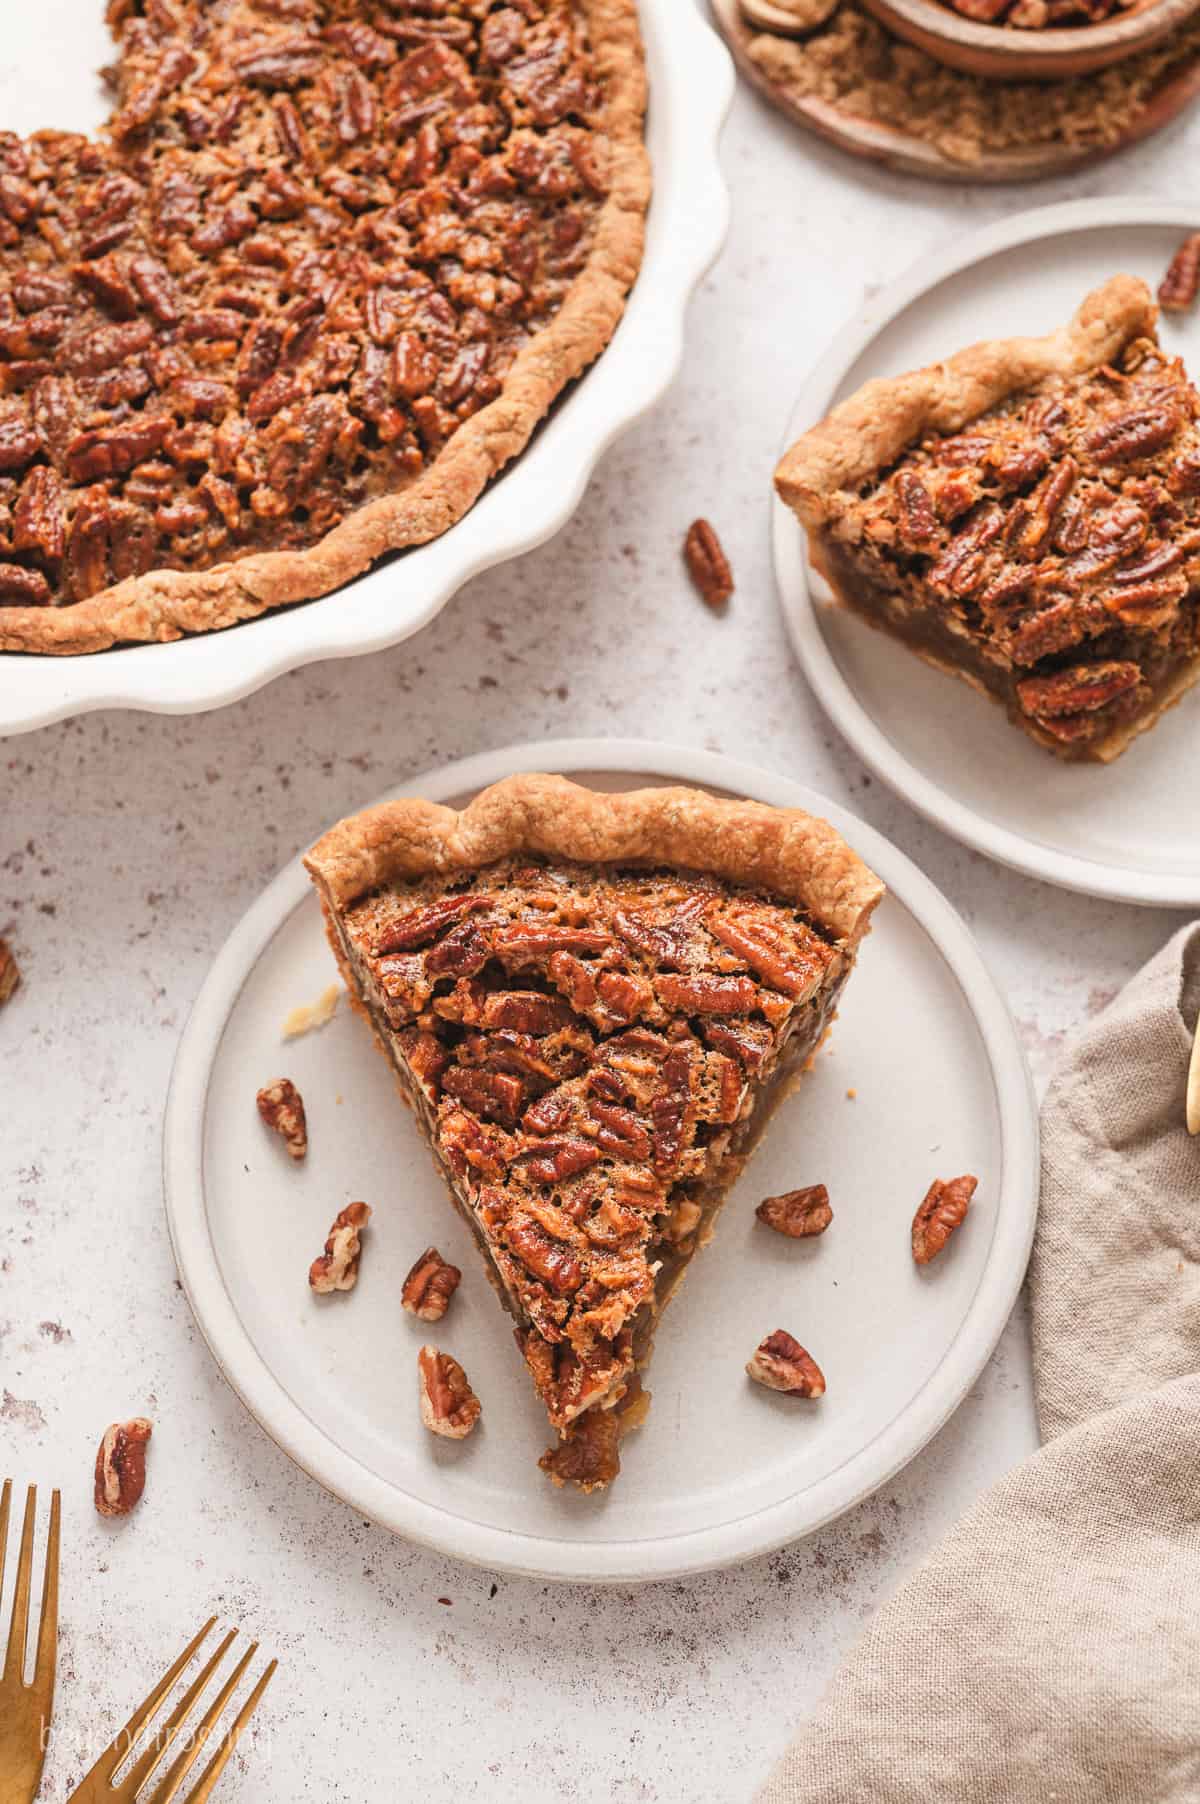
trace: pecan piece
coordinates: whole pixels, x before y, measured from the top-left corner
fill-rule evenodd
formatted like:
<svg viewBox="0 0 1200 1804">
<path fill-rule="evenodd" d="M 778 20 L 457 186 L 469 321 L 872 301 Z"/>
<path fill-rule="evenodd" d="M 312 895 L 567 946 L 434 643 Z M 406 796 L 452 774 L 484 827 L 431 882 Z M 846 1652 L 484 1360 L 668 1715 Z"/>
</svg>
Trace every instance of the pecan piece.
<svg viewBox="0 0 1200 1804">
<path fill-rule="evenodd" d="M 557 1293 L 568 1294 L 578 1291 L 583 1281 L 583 1269 L 577 1256 L 569 1247 L 553 1239 L 540 1224 L 527 1216 L 517 1215 L 510 1219 L 505 1228 L 506 1241 L 514 1255 L 532 1274 Z"/>
<path fill-rule="evenodd" d="M 28 473 L 22 486 L 13 518 L 13 545 L 16 550 L 34 551 L 51 562 L 61 559 L 65 549 L 65 530 L 61 476 L 51 465 L 36 465 Z"/>
<path fill-rule="evenodd" d="M 1200 290 L 1200 233 L 1192 233 L 1177 249 L 1157 291 L 1159 304 L 1166 311 L 1186 311 L 1192 307 Z"/>
<path fill-rule="evenodd" d="M 463 1439 L 473 1430 L 481 1414 L 481 1406 L 460 1363 L 451 1356 L 428 1344 L 419 1349 L 418 1356 L 419 1401 L 422 1422 L 430 1432 L 446 1438 Z"/>
<path fill-rule="evenodd" d="M 750 932 L 744 924 L 715 914 L 707 923 L 714 937 L 745 961 L 762 980 L 793 999 L 801 999 L 812 991 L 821 969 L 814 949 L 812 965 L 805 970 L 793 950 L 774 943 L 761 932 Z"/>
<path fill-rule="evenodd" d="M 751 979 L 743 976 L 725 976 L 700 972 L 692 976 L 663 973 L 655 980 L 659 998 L 667 1008 L 683 1014 L 697 1014 L 746 1015 L 758 1005 L 759 989 Z"/>
<path fill-rule="evenodd" d="M 715 530 L 706 519 L 700 518 L 693 522 L 685 537 L 683 554 L 689 575 L 698 593 L 707 606 L 714 609 L 722 607 L 734 592 L 734 583 L 730 565 Z"/>
<path fill-rule="evenodd" d="M 127 1422 L 112 1425 L 105 1432 L 97 1453 L 95 1465 L 94 1503 L 98 1513 L 107 1518 L 125 1517 L 136 1507 L 144 1492 L 146 1473 L 146 1448 L 153 1431 L 153 1424 L 146 1418 L 135 1418 Z"/>
<path fill-rule="evenodd" d="M 550 1185 L 561 1182 L 597 1163 L 600 1156 L 595 1146 L 584 1140 L 566 1137 L 559 1139 L 545 1139 L 534 1146 L 523 1149 L 514 1160 L 514 1165 L 524 1172 L 533 1183 Z"/>
<path fill-rule="evenodd" d="M 539 1038 L 554 1033 L 569 1025 L 572 1018 L 570 1010 L 562 1000 L 534 991 L 510 991 L 490 993 L 483 1004 L 482 1025 L 485 1029 L 509 1029 Z"/>
<path fill-rule="evenodd" d="M 769 1389 L 788 1395 L 806 1398 L 817 1398 L 825 1394 L 826 1386 L 824 1375 L 812 1356 L 785 1330 L 776 1330 L 762 1341 L 745 1368 L 751 1379 Z"/>
<path fill-rule="evenodd" d="M 308 1145 L 305 1107 L 299 1091 L 290 1079 L 281 1078 L 260 1089 L 256 1098 L 258 1112 L 265 1125 L 281 1137 L 292 1160 L 299 1161 L 304 1159 Z"/>
<path fill-rule="evenodd" d="M 401 1294 L 402 1309 L 424 1321 L 433 1322 L 443 1318 L 453 1295 L 461 1281 L 462 1272 L 445 1260 L 435 1246 L 429 1246 L 413 1265 L 404 1281 Z"/>
<path fill-rule="evenodd" d="M 475 894 L 447 897 L 403 916 L 383 928 L 374 943 L 373 951 L 376 956 L 417 948 L 430 943 L 469 912 L 487 906 L 487 898 Z"/>
<path fill-rule="evenodd" d="M 591 1102 L 589 1114 L 596 1127 L 596 1142 L 603 1150 L 621 1159 L 640 1160 L 649 1156 L 651 1149 L 650 1137 L 644 1125 L 633 1112 L 621 1107 L 599 1101 Z"/>
<path fill-rule="evenodd" d="M 313 1262 L 309 1275 L 309 1285 L 316 1293 L 325 1294 L 353 1289 L 357 1281 L 361 1254 L 361 1232 L 369 1220 L 372 1211 L 365 1202 L 356 1201 L 344 1208 L 335 1219 L 325 1244 L 324 1253 Z"/>
<path fill-rule="evenodd" d="M 935 1179 L 918 1208 L 913 1219 L 911 1235 L 913 1260 L 920 1265 L 927 1264 L 943 1250 L 952 1235 L 965 1219 L 978 1182 L 977 1178 L 968 1174 L 949 1180 Z"/>
<path fill-rule="evenodd" d="M 524 1100 L 525 1090 L 519 1077 L 500 1073 L 453 1066 L 444 1073 L 442 1080 L 443 1090 L 481 1118 L 496 1121 L 506 1125 L 514 1125 Z"/>
<path fill-rule="evenodd" d="M 605 1488 L 616 1478 L 620 1470 L 619 1446 L 620 1426 L 615 1410 L 593 1407 L 583 1413 L 565 1429 L 558 1445 L 548 1450 L 539 1461 L 539 1467 L 559 1488 L 572 1483 L 586 1493 Z"/>
<path fill-rule="evenodd" d="M 1134 662 L 1113 660 L 1089 664 L 1081 664 L 1048 675 L 1027 678 L 1015 686 L 1023 710 L 1036 719 L 1043 720 L 1097 711 L 1107 706 L 1118 697 L 1137 687 L 1141 679 L 1140 667 Z"/>
<path fill-rule="evenodd" d="M 901 530 L 907 542 L 917 548 L 936 542 L 939 530 L 939 523 L 928 490 L 918 476 L 909 471 L 900 471 L 895 478 L 894 487 L 899 506 Z"/>
<path fill-rule="evenodd" d="M 6 940 L 0 938 L 0 1006 L 7 1002 L 15 992 L 21 981 L 20 972 L 16 959 Z"/>
<path fill-rule="evenodd" d="M 1163 448 L 1175 437 L 1180 425 L 1179 416 L 1172 405 L 1130 409 L 1105 422 L 1090 431 L 1085 441 L 1086 449 L 1105 463 L 1125 462 L 1148 455 Z"/>
<path fill-rule="evenodd" d="M 788 1237 L 804 1238 L 822 1234 L 830 1224 L 833 1214 L 829 1201 L 827 1187 L 822 1183 L 765 1198 L 756 1208 L 756 1218 L 767 1226 Z"/>
<path fill-rule="evenodd" d="M 579 954 L 600 954 L 612 944 L 609 934 L 584 929 L 535 923 L 514 923 L 493 932 L 493 949 L 502 960 L 519 964 L 523 957 L 530 960 L 560 952 Z"/>
<path fill-rule="evenodd" d="M 51 600 L 51 590 L 46 578 L 40 571 L 0 562 L 0 601 L 35 606 L 46 606 Z"/>
</svg>

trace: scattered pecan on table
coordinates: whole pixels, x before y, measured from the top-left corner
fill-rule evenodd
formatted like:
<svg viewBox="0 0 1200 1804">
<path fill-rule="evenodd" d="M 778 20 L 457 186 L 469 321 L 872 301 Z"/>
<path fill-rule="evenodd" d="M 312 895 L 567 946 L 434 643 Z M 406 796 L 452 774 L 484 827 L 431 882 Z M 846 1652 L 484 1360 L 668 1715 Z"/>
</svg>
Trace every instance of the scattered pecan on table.
<svg viewBox="0 0 1200 1804">
<path fill-rule="evenodd" d="M 344 1208 L 335 1220 L 325 1244 L 324 1254 L 315 1260 L 310 1268 L 309 1283 L 314 1291 L 323 1294 L 353 1289 L 357 1281 L 361 1254 L 361 1232 L 370 1219 L 371 1209 L 365 1202 L 355 1201 Z"/>
<path fill-rule="evenodd" d="M 20 971 L 15 957 L 6 941 L 0 937 L 0 1006 L 11 998 L 21 981 Z"/>
<path fill-rule="evenodd" d="M 281 1137 L 291 1158 L 295 1161 L 302 1161 L 307 1154 L 308 1142 L 305 1107 L 299 1091 L 290 1079 L 281 1078 L 260 1089 L 256 1097 L 258 1111 L 265 1125 Z"/>
<path fill-rule="evenodd" d="M 817 1398 L 825 1394 L 826 1386 L 824 1375 L 812 1356 L 787 1332 L 781 1329 L 773 1332 L 762 1341 L 745 1368 L 752 1380 L 769 1389 L 788 1395 L 806 1398 Z"/>
<path fill-rule="evenodd" d="M 976 1177 L 968 1174 L 949 1180 L 935 1179 L 917 1210 L 912 1223 L 912 1250 L 914 1261 L 920 1265 L 928 1264 L 940 1253 L 965 1219 L 978 1182 Z"/>
<path fill-rule="evenodd" d="M 1200 291 L 1200 231 L 1190 235 L 1178 248 L 1159 286 L 1157 294 L 1160 305 L 1166 311 L 1178 312 L 1187 311 L 1193 306 Z"/>
<path fill-rule="evenodd" d="M 816 1184 L 764 1199 L 756 1209 L 757 1219 L 781 1234 L 794 1239 L 821 1235 L 831 1223 L 833 1216 L 826 1185 Z"/>
<path fill-rule="evenodd" d="M 432 1246 L 425 1250 L 411 1268 L 402 1287 L 401 1299 L 403 1310 L 427 1322 L 434 1322 L 443 1318 L 462 1277 L 461 1271 L 444 1259 L 436 1247 Z"/>
<path fill-rule="evenodd" d="M 684 558 L 692 582 L 706 605 L 714 609 L 722 607 L 734 592 L 734 583 L 730 565 L 715 530 L 707 520 L 701 518 L 692 523 L 684 542 Z"/>
<path fill-rule="evenodd" d="M 432 1345 L 424 1345 L 418 1355 L 419 1398 L 422 1423 L 430 1432 L 445 1438 L 462 1439 L 472 1431 L 480 1417 L 481 1406 L 460 1363 Z"/>
<path fill-rule="evenodd" d="M 136 1506 L 143 1495 L 146 1477 L 146 1450 L 154 1425 L 146 1418 L 135 1418 L 127 1422 L 112 1425 L 105 1432 L 97 1453 L 95 1467 L 94 1501 L 97 1512 L 108 1519 L 127 1516 Z"/>
</svg>

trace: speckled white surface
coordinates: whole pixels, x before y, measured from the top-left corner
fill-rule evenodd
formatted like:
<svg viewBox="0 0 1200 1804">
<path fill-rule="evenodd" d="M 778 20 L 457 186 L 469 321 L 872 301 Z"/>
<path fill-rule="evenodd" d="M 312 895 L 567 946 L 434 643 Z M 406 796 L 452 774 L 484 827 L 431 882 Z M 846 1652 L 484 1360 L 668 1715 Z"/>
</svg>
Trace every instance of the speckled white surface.
<svg viewBox="0 0 1200 1804">
<path fill-rule="evenodd" d="M 728 250 L 695 305 L 685 371 L 664 406 L 609 453 L 573 523 L 552 545 L 469 586 L 424 635 L 376 659 L 312 668 L 227 711 L 189 720 L 100 715 L 0 745 L 0 930 L 12 937 L 27 983 L 0 1019 L 0 1470 L 64 1487 L 65 1554 L 60 1706 L 43 1796 L 57 1804 L 165 1656 L 214 1608 L 259 1633 L 284 1662 L 259 1728 L 217 1796 L 234 1800 L 499 1799 L 731 1804 L 748 1796 L 877 1603 L 984 1487 L 1034 1445 L 1025 1324 L 1016 1319 L 974 1395 L 925 1453 L 875 1500 L 806 1543 L 735 1572 L 636 1591 L 578 1591 L 504 1580 L 426 1555 L 364 1525 L 292 1468 L 250 1421 L 217 1374 L 175 1283 L 160 1203 L 159 1124 L 172 1053 L 190 1002 L 226 933 L 277 866 L 332 819 L 395 780 L 441 759 L 539 735 L 627 733 L 711 747 L 791 772 L 852 806 L 911 854 L 963 910 L 1009 995 L 1041 1083 L 1065 1031 L 1095 1008 L 1158 946 L 1181 917 L 1079 899 L 997 869 L 948 841 L 864 776 L 801 687 L 773 596 L 766 531 L 766 484 L 793 393 L 823 344 L 867 290 L 949 235 L 1029 202 L 1120 190 L 1170 195 L 1190 180 L 1200 142 L 1200 113 L 1127 158 L 1033 193 L 941 189 L 870 172 L 814 145 L 742 94 L 724 144 L 736 215 Z M 126 1525 L 103 1526 L 90 1508 L 90 1466 L 99 1432 L 115 1416 L 144 1411 L 157 1420 L 146 1503 Z M 677 556 L 683 528 L 699 512 L 715 520 L 740 585 L 726 620 L 711 619 L 689 590 Z"/>
</svg>

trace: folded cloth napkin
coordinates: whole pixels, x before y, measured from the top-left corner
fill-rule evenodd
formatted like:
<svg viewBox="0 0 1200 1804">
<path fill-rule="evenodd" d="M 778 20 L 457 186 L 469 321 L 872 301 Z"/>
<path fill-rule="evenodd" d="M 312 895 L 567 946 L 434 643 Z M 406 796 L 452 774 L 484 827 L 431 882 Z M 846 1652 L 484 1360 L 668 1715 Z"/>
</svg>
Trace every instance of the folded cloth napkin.
<svg viewBox="0 0 1200 1804">
<path fill-rule="evenodd" d="M 1200 1804 L 1200 1142 L 1185 1132 L 1185 1077 L 1200 1004 L 1200 922 L 1180 931 L 1073 1043 L 1051 1085 L 1042 1111 L 1042 1204 L 1031 1269 L 1035 1386 L 1044 1447 L 991 1489 L 882 1610 L 757 1798 L 767 1804 Z"/>
</svg>

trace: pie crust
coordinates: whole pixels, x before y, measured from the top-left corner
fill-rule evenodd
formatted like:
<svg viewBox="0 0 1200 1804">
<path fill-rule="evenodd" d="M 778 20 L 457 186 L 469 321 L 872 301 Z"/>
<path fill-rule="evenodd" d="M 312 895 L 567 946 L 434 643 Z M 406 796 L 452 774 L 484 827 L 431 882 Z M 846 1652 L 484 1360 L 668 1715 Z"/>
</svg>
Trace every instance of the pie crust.
<svg viewBox="0 0 1200 1804">
<path fill-rule="evenodd" d="M 592 71 L 604 97 L 598 121 L 610 155 L 605 195 L 593 211 L 587 255 L 550 320 L 526 339 L 506 371 L 499 393 L 460 424 L 408 485 L 363 501 L 314 543 L 281 549 L 253 550 L 203 568 L 154 568 L 130 575 L 85 598 L 56 605 L 0 605 L 0 651 L 62 654 L 94 652 L 119 644 L 167 640 L 226 627 L 276 608 L 328 594 L 385 555 L 435 539 L 464 515 L 494 476 L 521 451 L 555 399 L 603 350 L 615 329 L 640 266 L 651 180 L 643 136 L 645 77 L 635 0 L 569 0 L 586 26 Z M 367 17 L 374 0 L 313 0 L 312 5 L 260 6 L 258 0 L 222 0 L 221 18 L 240 8 L 256 29 L 274 30 L 284 38 L 333 18 L 343 22 Z M 137 9 L 133 0 L 113 0 L 112 17 L 124 27 Z M 250 98 L 261 100 L 261 79 L 255 75 Z M 296 99 L 295 82 L 285 82 L 285 95 Z M 181 0 L 177 12 L 197 3 Z M 0 189 L 6 179 L 0 155 Z"/>
<path fill-rule="evenodd" d="M 517 1340 L 560 1442 L 541 1462 L 553 1481 L 601 1489 L 617 1474 L 619 1434 L 642 1419 L 647 1400 L 639 1385 L 657 1322 L 776 1104 L 822 1041 L 883 886 L 823 820 L 678 787 L 603 795 L 549 775 L 513 777 L 483 792 L 462 812 L 413 799 L 384 804 L 333 828 L 305 858 L 321 898 L 328 934 L 354 1003 L 369 1021 L 517 1326 Z"/>
<path fill-rule="evenodd" d="M 1109 762 L 1200 677 L 1200 517 L 1194 491 L 1200 488 L 1200 401 L 1178 362 L 1169 362 L 1155 340 L 1156 306 L 1142 281 L 1120 274 L 1089 295 L 1067 325 L 1045 336 L 982 342 L 917 372 L 868 382 L 789 449 L 776 470 L 776 489 L 806 527 L 812 560 L 840 601 L 944 671 L 1005 703 L 1016 725 L 1060 756 Z M 979 555 L 960 581 L 945 574 L 971 534 Z M 923 519 L 908 514 L 907 491 Z"/>
</svg>

